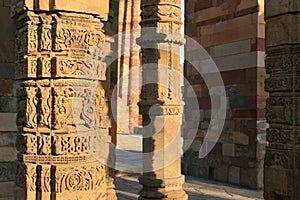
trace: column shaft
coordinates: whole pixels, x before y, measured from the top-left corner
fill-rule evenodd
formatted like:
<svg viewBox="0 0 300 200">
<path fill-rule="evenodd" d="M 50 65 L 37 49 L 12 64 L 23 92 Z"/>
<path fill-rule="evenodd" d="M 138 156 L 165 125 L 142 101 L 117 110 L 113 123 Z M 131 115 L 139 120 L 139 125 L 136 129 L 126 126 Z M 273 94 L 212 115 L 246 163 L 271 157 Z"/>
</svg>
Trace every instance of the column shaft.
<svg viewBox="0 0 300 200">
<path fill-rule="evenodd" d="M 140 192 L 139 199 L 143 200 L 150 199 L 176 199 L 184 200 L 189 199 L 181 187 L 184 182 L 184 178 L 181 174 L 180 154 L 181 150 L 180 141 L 180 130 L 182 118 L 182 100 L 180 88 L 182 84 L 181 81 L 181 73 L 179 49 L 184 40 L 179 35 L 182 24 L 181 19 L 181 0 L 171 1 L 141 0 L 142 18 L 141 24 L 142 28 L 141 36 L 138 41 L 142 48 L 142 61 L 143 65 L 142 80 L 143 84 L 141 97 L 141 101 L 139 102 L 140 112 L 143 116 L 143 132 L 144 136 L 143 143 L 143 155 L 144 173 L 139 179 L 144 188 Z M 152 27 L 150 31 L 147 29 Z"/>
<path fill-rule="evenodd" d="M 269 145 L 266 151 L 264 178 L 264 198 L 268 200 L 278 199 L 291 200 L 295 200 L 300 198 L 300 183 L 299 179 L 300 175 L 300 131 L 299 127 L 300 123 L 299 109 L 300 101 L 299 88 L 300 56 L 300 3 L 296 0 L 276 1 L 278 0 L 266 0 L 265 4 L 266 28 L 266 70 L 270 77 L 266 81 L 266 90 L 271 94 L 267 102 L 266 117 L 270 126 L 267 132 L 267 138 Z"/>
<path fill-rule="evenodd" d="M 34 5 L 29 1 L 15 1 L 12 7 L 12 14 L 19 24 L 16 35 L 16 82 L 19 111 L 17 120 L 18 130 L 17 148 L 19 152 L 18 157 L 16 184 L 18 188 L 18 199 L 63 199 L 67 200 L 80 199 L 107 199 L 107 188 L 108 170 L 106 165 L 101 163 L 92 156 L 91 151 L 98 145 L 95 133 L 98 128 L 108 137 L 110 122 L 106 94 L 109 89 L 106 76 L 99 72 L 106 69 L 100 59 L 92 60 L 96 57 L 92 52 L 102 44 L 105 38 L 102 21 L 107 14 L 99 15 L 100 3 L 91 6 L 91 10 L 81 1 L 83 11 L 79 13 L 81 7 L 77 5 L 79 1 L 71 5 L 60 2 L 45 4 L 41 1 L 35 1 Z M 108 2 L 103 2 L 102 9 L 108 6 Z M 83 138 L 79 133 L 87 133 Z"/>
</svg>

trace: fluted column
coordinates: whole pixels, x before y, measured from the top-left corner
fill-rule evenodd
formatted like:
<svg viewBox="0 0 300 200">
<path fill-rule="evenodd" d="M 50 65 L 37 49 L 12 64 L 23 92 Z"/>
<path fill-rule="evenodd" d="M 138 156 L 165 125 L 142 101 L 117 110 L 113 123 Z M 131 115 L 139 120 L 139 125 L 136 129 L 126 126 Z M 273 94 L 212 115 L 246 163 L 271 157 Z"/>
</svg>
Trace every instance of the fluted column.
<svg viewBox="0 0 300 200">
<path fill-rule="evenodd" d="M 267 132 L 267 138 L 269 145 L 266 151 L 264 175 L 264 198 L 267 200 L 281 199 L 286 200 L 295 200 L 300 199 L 300 127 L 300 94 L 299 96 L 300 86 L 299 76 L 300 68 L 300 1 L 296 0 L 266 0 L 265 10 L 266 26 L 266 70 L 270 77 L 266 81 L 266 89 L 270 94 L 267 104 L 266 118 L 270 126 Z"/>
<path fill-rule="evenodd" d="M 38 0 L 38 1 L 17 0 L 12 3 L 12 16 L 18 21 L 18 27 L 16 35 L 16 86 L 18 98 L 18 131 L 17 148 L 19 152 L 18 157 L 16 184 L 18 188 L 16 199 L 63 199 L 67 200 L 80 199 L 107 199 L 107 186 L 108 170 L 105 163 L 100 163 L 91 153 L 98 145 L 96 131 L 100 129 L 108 137 L 110 122 L 107 103 L 108 99 L 106 95 L 109 86 L 105 74 L 105 63 L 102 57 L 93 51 L 101 46 L 106 37 L 103 28 L 103 20 L 107 19 L 108 9 L 108 1 L 99 0 L 89 2 L 78 0 L 70 2 L 53 0 L 49 1 Z M 109 45 L 102 49 L 109 49 Z M 113 199 L 110 194 L 108 199 Z"/>
<path fill-rule="evenodd" d="M 143 116 L 143 154 L 144 173 L 138 180 L 144 186 L 140 193 L 139 200 L 154 199 L 173 199 L 184 200 L 189 199 L 181 187 L 184 182 L 184 176 L 181 175 L 180 154 L 181 149 L 180 142 L 180 129 L 182 117 L 182 103 L 180 87 L 181 86 L 180 71 L 181 73 L 180 64 L 179 49 L 184 41 L 179 35 L 182 24 L 181 19 L 181 0 L 166 0 L 162 1 L 156 0 L 141 0 L 142 18 L 141 24 L 142 28 L 141 36 L 138 41 L 142 48 L 142 61 L 143 65 L 142 80 L 143 84 L 141 97 L 141 101 L 139 102 L 140 112 Z M 155 29 L 147 29 L 152 26 Z"/>
</svg>

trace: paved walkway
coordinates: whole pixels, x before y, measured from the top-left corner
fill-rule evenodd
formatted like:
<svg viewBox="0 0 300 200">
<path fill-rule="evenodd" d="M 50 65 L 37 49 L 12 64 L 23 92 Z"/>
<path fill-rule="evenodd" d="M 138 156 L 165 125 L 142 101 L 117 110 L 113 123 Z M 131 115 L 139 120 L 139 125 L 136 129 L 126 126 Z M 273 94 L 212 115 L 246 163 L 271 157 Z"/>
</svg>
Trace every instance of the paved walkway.
<svg viewBox="0 0 300 200">
<path fill-rule="evenodd" d="M 261 191 L 251 190 L 233 186 L 233 185 L 219 183 L 219 182 L 210 181 L 189 176 L 186 177 L 186 182 L 184 186 L 185 191 L 189 194 L 189 200 L 263 200 L 263 192 Z M 116 179 L 116 183 L 118 200 L 138 200 L 138 193 L 142 187 L 138 184 L 137 176 L 126 176 L 124 177 L 120 177 Z"/>
<path fill-rule="evenodd" d="M 263 200 L 263 191 L 250 190 L 242 188 L 227 184 L 223 184 L 221 183 L 193 177 L 189 176 L 186 176 L 186 182 L 184 188 L 187 192 L 189 196 L 189 200 L 225 200 L 230 199 L 239 200 Z M 116 151 L 116 161 L 117 169 L 121 171 L 132 173 L 140 173 L 142 168 L 142 135 L 118 135 L 118 145 Z M 140 191 L 141 187 L 138 182 L 137 177 L 139 176 L 130 176 L 125 174 L 125 176 L 120 177 L 116 179 L 116 184 L 117 190 L 118 200 L 136 200 L 138 197 L 138 192 Z"/>
</svg>

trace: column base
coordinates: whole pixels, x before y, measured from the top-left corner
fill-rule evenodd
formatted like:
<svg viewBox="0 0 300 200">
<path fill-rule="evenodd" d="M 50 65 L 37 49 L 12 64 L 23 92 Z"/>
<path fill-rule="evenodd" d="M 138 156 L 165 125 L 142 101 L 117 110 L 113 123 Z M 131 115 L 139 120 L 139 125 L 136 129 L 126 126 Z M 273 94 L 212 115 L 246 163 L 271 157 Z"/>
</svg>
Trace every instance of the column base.
<svg viewBox="0 0 300 200">
<path fill-rule="evenodd" d="M 179 178 L 165 179 L 163 180 L 150 177 L 145 177 L 141 176 L 143 177 L 139 177 L 139 183 L 143 185 L 143 189 L 140 192 L 139 200 L 188 200 L 188 196 L 184 190 L 183 190 L 182 186 L 184 182 L 184 176 L 178 177 Z"/>
</svg>

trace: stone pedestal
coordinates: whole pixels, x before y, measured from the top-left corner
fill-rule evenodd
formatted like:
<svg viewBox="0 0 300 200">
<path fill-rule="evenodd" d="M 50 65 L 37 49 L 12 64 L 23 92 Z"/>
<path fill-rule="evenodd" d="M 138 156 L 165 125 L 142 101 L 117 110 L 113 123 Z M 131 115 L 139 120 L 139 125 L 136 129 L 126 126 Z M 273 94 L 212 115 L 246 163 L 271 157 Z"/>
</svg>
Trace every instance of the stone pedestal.
<svg viewBox="0 0 300 200">
<path fill-rule="evenodd" d="M 96 130 L 101 129 L 105 137 L 109 138 L 110 120 L 106 94 L 110 87 L 104 74 L 105 66 L 101 58 L 93 59 L 100 55 L 93 54 L 94 49 L 99 48 L 106 37 L 103 30 L 103 21 L 108 14 L 101 9 L 108 7 L 108 1 L 100 1 L 86 2 L 79 0 L 68 3 L 61 1 L 46 1 L 42 0 L 36 1 L 19 0 L 12 3 L 12 17 L 18 21 L 18 27 L 16 35 L 16 87 L 18 98 L 18 136 L 17 140 L 18 158 L 16 185 L 18 186 L 17 199 L 63 199 L 67 200 L 76 199 L 115 199 L 115 194 L 109 189 L 113 188 L 106 165 L 96 160 L 90 153 L 97 147 L 97 139 Z M 86 132 L 85 137 L 78 134 Z"/>
<path fill-rule="evenodd" d="M 188 197 L 181 187 L 184 182 L 184 178 L 181 174 L 180 154 L 181 150 L 180 141 L 180 129 L 182 118 L 182 106 L 183 106 L 180 88 L 181 88 L 181 73 L 179 51 L 180 46 L 184 40 L 179 35 L 182 24 L 181 19 L 181 4 L 180 0 L 172 1 L 155 1 L 141 0 L 142 18 L 141 24 L 142 28 L 141 36 L 138 41 L 142 48 L 142 59 L 143 65 L 142 80 L 143 84 L 141 98 L 142 99 L 139 103 L 140 108 L 140 112 L 143 116 L 143 162 L 144 174 L 138 179 L 143 186 L 143 188 L 140 192 L 139 200 L 154 199 L 186 200 Z M 153 27 L 150 29 L 146 28 Z"/>
<path fill-rule="evenodd" d="M 266 90 L 270 93 L 270 97 L 267 102 L 267 111 L 266 116 L 270 126 L 267 133 L 267 138 L 269 145 L 266 152 L 264 176 L 264 198 L 267 200 L 279 199 L 290 200 L 295 200 L 300 198 L 300 179 L 300 131 L 299 127 L 300 123 L 299 109 L 300 99 L 299 93 L 300 49 L 300 2 L 296 0 L 266 0 L 266 9 L 265 13 L 266 19 L 266 46 L 267 50 L 266 67 L 267 74 L 270 74 L 270 78 L 266 80 Z"/>
</svg>

